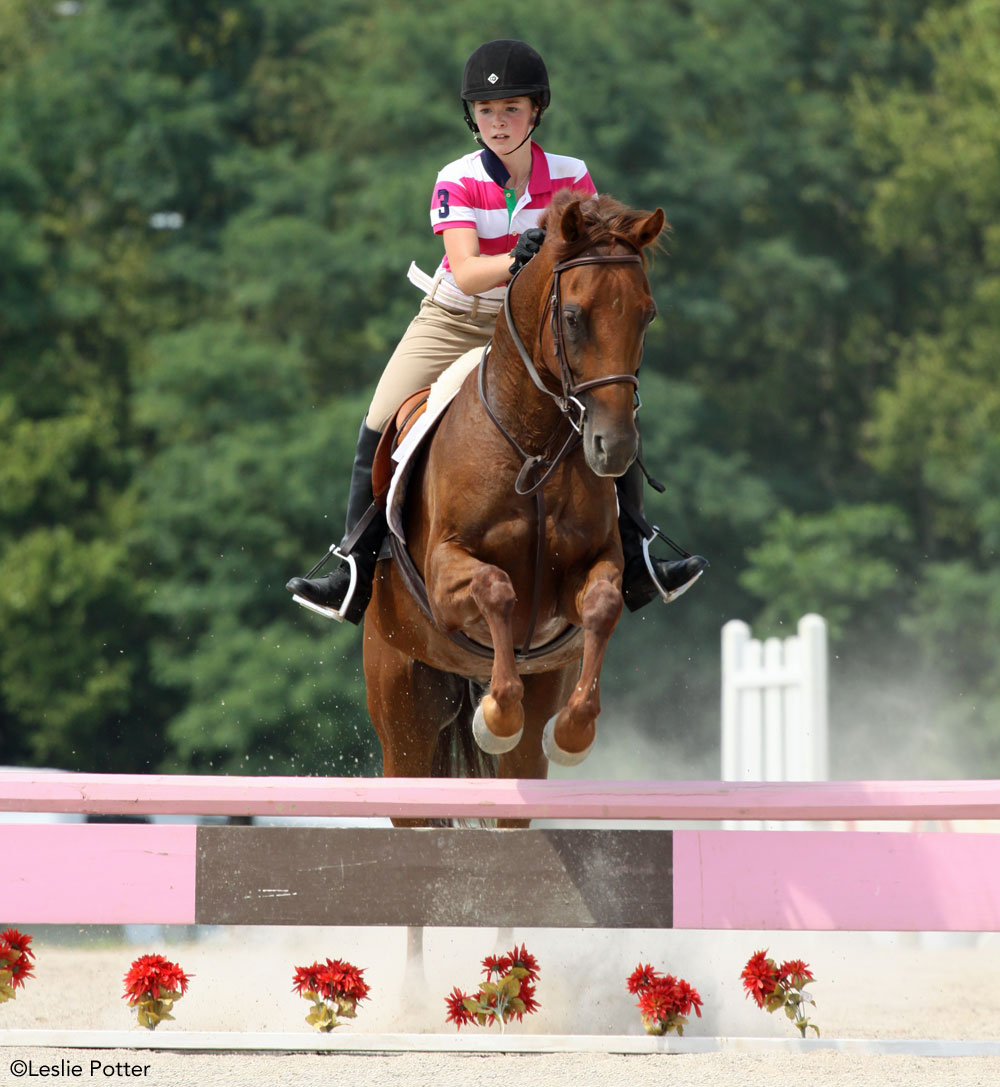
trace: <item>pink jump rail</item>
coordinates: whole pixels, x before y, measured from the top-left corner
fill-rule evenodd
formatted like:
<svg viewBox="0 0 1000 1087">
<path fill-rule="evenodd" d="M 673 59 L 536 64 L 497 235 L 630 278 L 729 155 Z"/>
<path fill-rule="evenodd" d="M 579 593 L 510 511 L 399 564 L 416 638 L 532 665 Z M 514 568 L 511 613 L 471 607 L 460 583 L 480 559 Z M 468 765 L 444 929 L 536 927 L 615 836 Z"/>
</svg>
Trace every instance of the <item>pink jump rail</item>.
<svg viewBox="0 0 1000 1087">
<path fill-rule="evenodd" d="M 90 774 L 34 771 L 0 772 L 0 811 L 102 815 L 137 815 L 461 818 L 711 821 L 720 820 L 927 821 L 1000 819 L 1000 780 L 765 782 L 725 782 L 391 779 Z"/>
<path fill-rule="evenodd" d="M 600 903 L 638 877 L 650 883 L 641 900 L 657 903 L 655 927 L 720 929 L 1000 931 L 1000 833 L 934 833 L 815 830 L 658 829 L 623 832 L 645 838 L 632 875 L 624 875 L 621 832 L 596 830 L 605 851 L 592 874 L 569 857 L 566 833 L 587 836 L 588 831 L 529 831 L 489 839 L 496 848 L 522 849 L 516 863 L 548 842 L 546 876 L 565 874 L 558 893 L 577 904 L 574 924 L 600 926 L 604 917 L 633 918 Z M 161 824 L 0 822 L 0 852 L 9 876 L 0 890 L 0 923 L 333 924 L 358 894 L 357 865 L 405 862 L 417 842 L 410 834 L 458 834 L 467 856 L 453 855 L 461 871 L 444 913 L 455 924 L 456 902 L 472 887 L 478 892 L 463 924 L 486 924 L 479 892 L 494 872 L 482 861 L 490 832 L 344 829 L 209 827 L 188 823 Z M 1000 820 L 1000 782 L 987 781 L 765 783 L 263 778 L 104 775 L 17 771 L 0 773 L 0 811 L 108 815 L 364 817 L 504 817 L 609 820 L 937 821 Z M 417 892 L 438 886 L 421 867 L 448 845 L 441 836 L 417 863 Z M 305 922 L 298 901 L 332 904 L 331 915 Z M 404 898 L 387 924 L 442 923 L 414 921 L 412 902 Z M 253 859 L 270 851 L 263 874 L 254 875 Z M 492 923 L 533 925 L 521 913 Z M 318 863 L 325 874 L 320 888 L 307 882 Z M 273 913 L 278 894 L 292 906 L 290 912 Z M 288 836 L 306 844 L 305 865 Z M 359 923 L 374 923 L 366 905 Z M 397 852 L 383 851 L 387 834 Z"/>
</svg>

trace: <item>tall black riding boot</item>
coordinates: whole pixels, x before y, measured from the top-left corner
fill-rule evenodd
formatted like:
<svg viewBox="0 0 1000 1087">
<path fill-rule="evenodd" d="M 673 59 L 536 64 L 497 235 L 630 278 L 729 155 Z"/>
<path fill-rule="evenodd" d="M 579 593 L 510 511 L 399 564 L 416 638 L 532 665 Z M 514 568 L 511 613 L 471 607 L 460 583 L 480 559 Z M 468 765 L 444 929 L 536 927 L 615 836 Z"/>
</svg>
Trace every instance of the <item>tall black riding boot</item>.
<svg viewBox="0 0 1000 1087">
<path fill-rule="evenodd" d="M 692 586 L 708 564 L 705 558 L 694 554 L 677 560 L 658 559 L 649 554 L 648 547 L 657 536 L 654 529 L 646 536 L 643 531 L 650 528 L 645 523 L 642 494 L 643 474 L 637 459 L 623 475 L 616 480 L 619 499 L 619 527 L 625 562 L 622 591 L 625 603 L 630 611 L 636 611 L 658 596 L 665 602 L 673 601 Z M 636 514 L 643 520 L 641 525 L 635 518 Z"/>
<path fill-rule="evenodd" d="M 387 529 L 385 514 L 381 509 L 373 510 L 372 465 L 382 433 L 371 429 L 363 422 L 360 428 L 351 478 L 344 539 L 334 552 L 341 557 L 341 564 L 329 574 L 314 579 L 297 577 L 291 579 L 285 587 L 305 606 L 338 621 L 360 622 L 372 595 L 372 584 L 377 560 Z M 358 531 L 365 516 L 369 518 L 368 523 Z"/>
</svg>

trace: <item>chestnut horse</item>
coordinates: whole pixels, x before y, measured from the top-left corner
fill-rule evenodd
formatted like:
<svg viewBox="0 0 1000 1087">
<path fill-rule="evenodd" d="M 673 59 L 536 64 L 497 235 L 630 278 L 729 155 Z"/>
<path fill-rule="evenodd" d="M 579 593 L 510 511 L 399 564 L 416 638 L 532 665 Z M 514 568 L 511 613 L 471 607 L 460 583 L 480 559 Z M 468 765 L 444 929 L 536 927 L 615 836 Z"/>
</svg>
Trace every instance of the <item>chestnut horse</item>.
<svg viewBox="0 0 1000 1087">
<path fill-rule="evenodd" d="M 642 255 L 664 229 L 664 212 L 636 212 L 608 197 L 560 192 L 541 220 L 548 233 L 539 252 L 512 281 L 493 338 L 477 370 L 469 375 L 412 469 L 404 514 L 405 545 L 392 538 L 394 562 L 380 562 L 364 628 L 364 665 L 370 714 L 382 747 L 384 776 L 484 773 L 483 767 L 448 767 L 449 756 L 472 731 L 482 749 L 499 759 L 495 770 L 503 777 L 546 777 L 549 760 L 571 765 L 582 760 L 593 745 L 600 706 L 600 673 L 605 650 L 624 606 L 620 589 L 623 566 L 614 481 L 637 457 L 637 376 L 647 327 L 655 314 Z M 422 577 L 427 592 L 407 588 Z"/>
</svg>

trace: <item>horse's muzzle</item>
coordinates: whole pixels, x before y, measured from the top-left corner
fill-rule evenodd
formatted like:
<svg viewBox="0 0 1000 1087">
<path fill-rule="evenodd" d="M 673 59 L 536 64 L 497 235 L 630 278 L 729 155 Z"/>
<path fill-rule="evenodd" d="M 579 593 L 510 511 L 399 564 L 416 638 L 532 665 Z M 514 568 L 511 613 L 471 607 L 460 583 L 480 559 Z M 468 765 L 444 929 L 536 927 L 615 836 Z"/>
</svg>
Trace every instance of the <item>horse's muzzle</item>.
<svg viewBox="0 0 1000 1087">
<path fill-rule="evenodd" d="M 589 467 L 596 475 L 606 477 L 617 477 L 622 475 L 633 462 L 638 452 L 638 432 L 634 425 L 624 428 L 602 428 L 596 425 L 587 425 L 591 422 L 587 417 L 584 422 L 583 437 L 584 454 Z"/>
</svg>

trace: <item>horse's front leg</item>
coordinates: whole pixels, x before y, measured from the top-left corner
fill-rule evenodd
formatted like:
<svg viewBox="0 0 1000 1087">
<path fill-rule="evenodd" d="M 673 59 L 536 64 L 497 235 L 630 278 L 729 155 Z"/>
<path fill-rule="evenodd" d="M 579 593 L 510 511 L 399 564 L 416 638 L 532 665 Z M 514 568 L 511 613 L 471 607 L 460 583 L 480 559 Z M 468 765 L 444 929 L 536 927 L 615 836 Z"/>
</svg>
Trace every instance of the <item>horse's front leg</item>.
<svg viewBox="0 0 1000 1087">
<path fill-rule="evenodd" d="M 523 734 L 524 714 L 522 702 L 524 687 L 516 668 L 513 635 L 513 617 L 516 595 L 509 576 L 499 568 L 482 562 L 454 544 L 443 544 L 436 547 L 427 562 L 427 581 L 432 610 L 436 621 L 446 633 L 463 630 L 481 617 L 487 622 L 494 650 L 494 657 L 489 690 L 474 714 L 473 730 L 477 743 L 489 754 L 502 754 L 514 749 Z"/>
<path fill-rule="evenodd" d="M 565 706 L 546 725 L 543 734 L 543 750 L 547 758 L 561 765 L 571 766 L 582 762 L 590 752 L 596 736 L 596 721 L 600 711 L 600 674 L 607 645 L 623 611 L 623 598 L 616 582 L 621 572 L 609 562 L 601 562 L 592 569 L 578 601 L 578 608 L 584 632 L 584 651 L 579 679 Z"/>
</svg>

